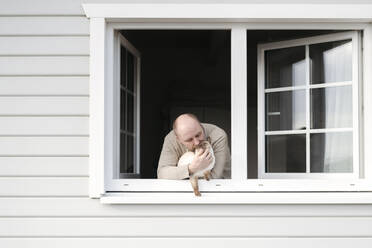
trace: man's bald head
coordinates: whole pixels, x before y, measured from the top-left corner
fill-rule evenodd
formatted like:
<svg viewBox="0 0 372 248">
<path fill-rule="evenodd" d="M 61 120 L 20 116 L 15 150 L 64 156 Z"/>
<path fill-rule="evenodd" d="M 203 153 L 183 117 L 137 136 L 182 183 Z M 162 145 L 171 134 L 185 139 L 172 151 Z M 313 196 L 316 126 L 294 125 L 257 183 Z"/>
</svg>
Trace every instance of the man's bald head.
<svg viewBox="0 0 372 248">
<path fill-rule="evenodd" d="M 178 140 L 183 144 L 190 150 L 194 149 L 194 147 L 200 143 L 200 141 L 204 140 L 205 136 L 203 128 L 200 122 L 196 116 L 192 114 L 188 113 L 181 115 L 177 117 L 173 124 L 173 129 Z"/>
<path fill-rule="evenodd" d="M 197 124 L 201 126 L 199 119 L 193 114 L 189 113 L 185 113 L 178 116 L 173 123 L 173 129 L 177 136 L 177 128 L 184 128 L 184 126 L 188 126 L 191 124 Z"/>
</svg>

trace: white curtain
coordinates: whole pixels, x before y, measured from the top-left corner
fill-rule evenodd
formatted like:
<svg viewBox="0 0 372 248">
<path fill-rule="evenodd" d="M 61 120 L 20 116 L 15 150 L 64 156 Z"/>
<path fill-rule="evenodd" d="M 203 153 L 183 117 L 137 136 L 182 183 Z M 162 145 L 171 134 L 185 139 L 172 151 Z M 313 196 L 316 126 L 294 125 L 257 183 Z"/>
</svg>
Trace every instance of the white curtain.
<svg viewBox="0 0 372 248">
<path fill-rule="evenodd" d="M 350 86 L 324 87 L 325 93 L 324 95 L 325 99 L 325 128 L 331 128 L 352 127 L 352 87 Z M 352 166 L 352 132 L 338 132 L 325 134 L 325 139 L 324 168 L 323 172 L 330 172 L 349 171 Z M 352 55 L 352 43 L 349 42 L 342 45 L 323 52 L 324 72 L 324 76 L 325 82 L 342 82 L 352 79 L 352 65 L 351 61 Z"/>
</svg>

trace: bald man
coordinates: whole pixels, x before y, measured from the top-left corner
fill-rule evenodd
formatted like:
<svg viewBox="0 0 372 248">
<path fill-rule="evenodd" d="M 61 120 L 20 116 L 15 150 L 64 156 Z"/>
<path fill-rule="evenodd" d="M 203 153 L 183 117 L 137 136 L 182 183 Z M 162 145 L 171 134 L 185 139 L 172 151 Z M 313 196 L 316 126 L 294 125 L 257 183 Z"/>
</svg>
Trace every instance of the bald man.
<svg viewBox="0 0 372 248">
<path fill-rule="evenodd" d="M 227 135 L 222 129 L 212 124 L 200 123 L 196 116 L 189 114 L 183 114 L 176 119 L 173 125 L 173 130 L 165 137 L 162 150 L 159 161 L 157 173 L 159 179 L 183 179 L 188 178 L 195 172 L 203 169 L 207 167 L 211 160 L 211 156 L 208 152 L 197 154 L 192 162 L 186 166 L 182 167 L 178 167 L 177 164 L 180 157 L 187 151 L 193 151 L 195 147 L 203 140 L 206 140 L 209 136 L 216 160 L 215 165 L 211 172 L 211 178 L 219 178 L 230 179 L 231 170 L 231 161 Z"/>
</svg>

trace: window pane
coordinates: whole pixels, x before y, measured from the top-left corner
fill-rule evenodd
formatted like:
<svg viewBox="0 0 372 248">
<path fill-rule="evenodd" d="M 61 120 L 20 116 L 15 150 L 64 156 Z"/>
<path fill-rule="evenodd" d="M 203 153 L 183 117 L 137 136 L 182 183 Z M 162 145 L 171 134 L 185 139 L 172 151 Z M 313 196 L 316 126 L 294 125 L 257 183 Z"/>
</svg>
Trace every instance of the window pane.
<svg viewBox="0 0 372 248">
<path fill-rule="evenodd" d="M 306 97 L 305 90 L 297 90 L 295 91 L 291 91 L 268 93 L 266 95 L 266 131 L 285 130 L 297 130 L 306 129 Z"/>
<path fill-rule="evenodd" d="M 135 61 L 134 56 L 130 53 L 128 51 L 127 56 L 127 77 L 128 81 L 127 86 L 128 89 L 133 92 L 134 86 L 134 65 Z"/>
<path fill-rule="evenodd" d="M 126 64 L 127 50 L 122 46 L 121 45 L 120 52 L 120 80 L 121 86 L 126 87 Z"/>
<path fill-rule="evenodd" d="M 310 45 L 310 54 L 311 76 L 311 83 L 316 84 L 336 82 L 351 81 L 352 79 L 352 44 L 351 40 L 345 40 L 341 41 L 337 41 Z"/>
<path fill-rule="evenodd" d="M 310 154 L 311 166 L 311 172 L 353 172 L 353 139 L 352 132 L 345 132 L 343 133 L 339 132 L 337 133 L 319 133 L 310 135 L 310 144 L 311 150 Z"/>
<path fill-rule="evenodd" d="M 291 86 L 304 85 L 306 81 L 305 46 L 300 46 L 296 47 L 271 50 L 265 52 L 265 88 L 273 88 Z"/>
<path fill-rule="evenodd" d="M 297 134 L 295 135 L 274 135 L 266 136 L 266 167 L 265 171 L 268 173 L 281 172 L 281 173 L 292 172 L 306 172 L 306 134 Z"/>
<path fill-rule="evenodd" d="M 131 145 L 132 144 L 128 143 L 128 135 L 124 134 L 126 133 L 121 133 L 120 138 L 120 173 L 134 173 L 133 168 L 129 162 L 129 157 L 133 158 L 133 155 L 131 156 L 128 151 L 129 151 Z"/>
<path fill-rule="evenodd" d="M 129 92 L 127 95 L 127 108 L 128 106 L 127 113 L 127 131 L 133 133 L 134 131 L 134 97 Z"/>
<path fill-rule="evenodd" d="M 311 128 L 317 129 L 322 128 L 339 128 L 352 127 L 352 86 L 341 86 L 339 87 L 331 87 L 315 89 L 311 89 Z"/>
<path fill-rule="evenodd" d="M 127 169 L 128 173 L 134 173 L 134 147 L 133 136 L 129 135 L 127 135 Z"/>
<path fill-rule="evenodd" d="M 126 130 L 126 122 L 125 124 L 126 116 L 126 92 L 123 90 L 121 90 L 120 93 L 120 129 L 122 130 Z"/>
</svg>

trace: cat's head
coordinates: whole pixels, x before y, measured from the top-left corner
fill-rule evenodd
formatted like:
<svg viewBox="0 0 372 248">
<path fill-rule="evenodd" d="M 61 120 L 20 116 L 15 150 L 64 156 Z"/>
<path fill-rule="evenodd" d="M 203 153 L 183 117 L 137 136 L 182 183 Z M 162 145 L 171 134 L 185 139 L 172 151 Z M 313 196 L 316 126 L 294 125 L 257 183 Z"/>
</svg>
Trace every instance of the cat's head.
<svg viewBox="0 0 372 248">
<path fill-rule="evenodd" d="M 207 140 L 204 140 L 202 141 L 195 147 L 195 151 L 200 150 L 206 151 L 204 150 L 211 148 L 211 146 L 210 137 L 207 137 Z"/>
</svg>

